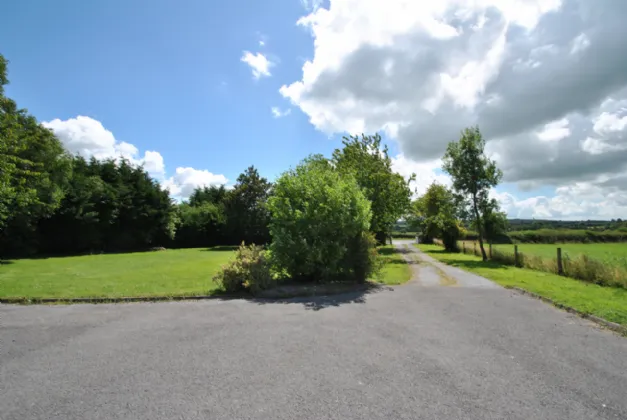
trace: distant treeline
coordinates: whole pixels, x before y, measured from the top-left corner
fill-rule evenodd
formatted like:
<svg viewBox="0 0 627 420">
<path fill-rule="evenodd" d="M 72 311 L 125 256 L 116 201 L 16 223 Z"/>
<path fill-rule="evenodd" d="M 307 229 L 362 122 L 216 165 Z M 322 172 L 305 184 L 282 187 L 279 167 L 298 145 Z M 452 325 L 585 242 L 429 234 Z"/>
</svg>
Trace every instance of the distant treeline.
<svg viewBox="0 0 627 420">
<path fill-rule="evenodd" d="M 508 219 L 508 230 L 512 232 L 517 231 L 526 231 L 551 229 L 558 230 L 580 230 L 593 231 L 622 230 L 627 233 L 627 220 L 623 220 L 619 218 L 608 221 L 592 220 L 567 221 L 557 220 L 514 219 Z"/>
</svg>

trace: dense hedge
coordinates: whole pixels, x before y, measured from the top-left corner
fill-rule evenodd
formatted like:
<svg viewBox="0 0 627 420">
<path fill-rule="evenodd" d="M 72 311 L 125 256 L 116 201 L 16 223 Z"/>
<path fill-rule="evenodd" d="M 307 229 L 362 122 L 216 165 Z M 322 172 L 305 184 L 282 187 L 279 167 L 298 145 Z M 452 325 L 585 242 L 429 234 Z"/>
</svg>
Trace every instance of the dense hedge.
<svg viewBox="0 0 627 420">
<path fill-rule="evenodd" d="M 539 229 L 537 230 L 517 231 L 509 232 L 496 238 L 492 238 L 491 242 L 496 244 L 501 243 L 543 243 L 547 244 L 558 243 L 591 243 L 614 242 L 627 242 L 627 232 L 619 230 L 594 231 L 588 230 L 562 229 Z M 463 238 L 467 240 L 478 240 L 477 232 L 469 231 Z"/>
</svg>

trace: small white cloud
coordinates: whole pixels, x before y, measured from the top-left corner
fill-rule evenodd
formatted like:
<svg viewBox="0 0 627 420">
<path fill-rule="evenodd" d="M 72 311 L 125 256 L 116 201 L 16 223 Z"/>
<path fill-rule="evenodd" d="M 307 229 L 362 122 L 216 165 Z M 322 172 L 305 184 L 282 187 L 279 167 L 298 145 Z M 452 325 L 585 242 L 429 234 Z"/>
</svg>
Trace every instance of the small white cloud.
<svg viewBox="0 0 627 420">
<path fill-rule="evenodd" d="M 249 65 L 252 71 L 253 76 L 256 80 L 262 77 L 267 77 L 271 76 L 270 69 L 275 64 L 266 58 L 267 57 L 261 53 L 252 54 L 252 53 L 248 51 L 244 51 L 242 56 L 241 61 Z"/>
<path fill-rule="evenodd" d="M 263 47 L 264 45 L 265 47 L 265 41 L 261 40 L 259 42 L 259 46 Z"/>
<path fill-rule="evenodd" d="M 558 141 L 571 135 L 571 131 L 568 127 L 569 122 L 567 118 L 563 118 L 549 123 L 544 126 L 543 130 L 537 133 L 538 138 L 543 141 L 549 142 L 554 141 Z"/>
<path fill-rule="evenodd" d="M 572 54 L 576 54 L 583 51 L 589 47 L 590 45 L 590 40 L 586 34 L 582 33 L 579 35 L 573 40 L 571 50 L 570 52 L 572 56 Z"/>
<path fill-rule="evenodd" d="M 272 107 L 271 110 L 272 113 L 274 118 L 279 118 L 284 117 L 290 114 L 291 113 L 291 109 L 289 109 L 289 108 L 283 111 L 280 108 L 276 107 Z"/>
<path fill-rule="evenodd" d="M 223 174 L 214 174 L 206 170 L 200 170 L 189 167 L 178 167 L 174 175 L 161 184 L 175 197 L 181 199 L 187 199 L 197 187 L 208 187 L 213 185 L 217 186 L 226 184 L 228 180 Z"/>
</svg>

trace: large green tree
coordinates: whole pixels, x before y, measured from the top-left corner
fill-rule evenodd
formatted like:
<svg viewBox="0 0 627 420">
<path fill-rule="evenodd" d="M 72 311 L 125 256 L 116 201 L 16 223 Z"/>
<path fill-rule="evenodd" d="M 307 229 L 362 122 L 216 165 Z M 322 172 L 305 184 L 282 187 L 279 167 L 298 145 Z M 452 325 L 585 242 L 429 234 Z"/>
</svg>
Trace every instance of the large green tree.
<svg viewBox="0 0 627 420">
<path fill-rule="evenodd" d="M 37 222 L 42 218 L 49 217 L 58 208 L 71 173 L 71 159 L 53 133 L 39 124 L 26 110 L 19 109 L 14 101 L 4 95 L 4 85 L 8 84 L 7 71 L 7 60 L 0 54 L 0 242 L 12 240 L 14 247 L 32 247 L 31 238 Z"/>
<path fill-rule="evenodd" d="M 461 237 L 461 232 L 458 203 L 453 193 L 445 186 L 434 182 L 429 186 L 424 195 L 420 197 L 412 203 L 411 211 L 408 220 L 409 224 L 420 233 L 421 240 L 427 243 L 432 243 L 434 238 L 439 238 L 443 241 L 444 245 L 447 250 L 456 250 L 457 246 L 457 240 Z"/>
<path fill-rule="evenodd" d="M 370 136 L 362 134 L 361 138 L 357 136 L 343 137 L 343 148 L 333 151 L 332 162 L 339 172 L 354 177 L 366 196 L 371 201 L 372 219 L 370 229 L 376 236 L 379 243 L 384 243 L 389 235 L 395 223 L 405 214 L 411 203 L 411 190 L 409 186 L 410 180 L 406 180 L 400 174 L 393 172 L 392 165 L 387 146 L 382 147 L 380 134 Z"/>
<path fill-rule="evenodd" d="M 485 226 L 485 217 L 488 211 L 493 211 L 493 203 L 489 197 L 489 190 L 500 182 L 503 174 L 497 167 L 495 162 L 487 157 L 485 153 L 485 141 L 478 127 L 474 126 L 463 130 L 459 141 L 449 143 L 443 158 L 443 170 L 449 174 L 453 181 L 453 189 L 467 201 L 473 224 L 476 228 L 483 259 L 487 261 L 487 255 L 484 248 Z"/>
<path fill-rule="evenodd" d="M 371 219 L 371 205 L 354 178 L 348 175 L 340 175 L 327 160 L 320 156 L 314 156 L 306 160 L 294 169 L 285 172 L 277 181 L 268 203 L 271 215 L 270 232 L 273 238 L 270 247 L 272 259 L 277 268 L 296 280 L 307 281 L 329 281 L 349 278 L 360 281 L 365 280 L 374 270 L 374 258 L 376 254 L 374 239 L 368 232 Z"/>
</svg>

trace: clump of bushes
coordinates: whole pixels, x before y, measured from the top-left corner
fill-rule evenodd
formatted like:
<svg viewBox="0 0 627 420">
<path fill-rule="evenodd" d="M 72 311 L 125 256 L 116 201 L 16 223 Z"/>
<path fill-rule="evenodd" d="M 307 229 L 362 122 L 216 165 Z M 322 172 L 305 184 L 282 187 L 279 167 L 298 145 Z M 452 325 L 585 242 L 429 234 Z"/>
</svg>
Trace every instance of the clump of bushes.
<svg viewBox="0 0 627 420">
<path fill-rule="evenodd" d="M 377 271 L 377 253 L 373 236 L 368 232 L 372 216 L 371 205 L 354 178 L 348 174 L 340 175 L 326 159 L 311 157 L 295 168 L 283 174 L 276 182 L 268 206 L 271 215 L 270 232 L 273 240 L 270 246 L 273 266 L 282 271 L 294 282 L 318 282 L 351 281 L 362 282 L 371 277 Z"/>
<path fill-rule="evenodd" d="M 244 291 L 248 291 L 253 294 L 272 287 L 275 285 L 275 280 L 272 274 L 269 263 L 267 253 L 262 246 L 252 245 L 247 246 L 242 242 L 236 253 L 235 259 L 225 266 L 214 276 L 213 280 L 223 288 L 227 292 L 231 293 Z"/>
</svg>

